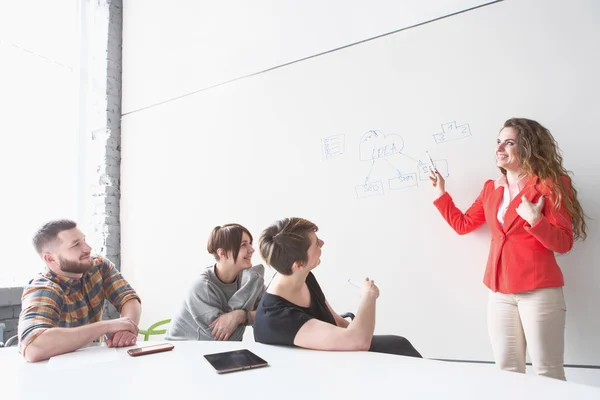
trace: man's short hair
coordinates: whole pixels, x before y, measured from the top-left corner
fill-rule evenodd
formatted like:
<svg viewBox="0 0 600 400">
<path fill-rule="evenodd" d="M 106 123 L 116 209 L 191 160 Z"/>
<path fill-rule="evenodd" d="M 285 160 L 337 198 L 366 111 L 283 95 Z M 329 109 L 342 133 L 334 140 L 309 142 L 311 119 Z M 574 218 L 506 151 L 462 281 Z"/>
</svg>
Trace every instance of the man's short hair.
<svg viewBox="0 0 600 400">
<path fill-rule="evenodd" d="M 60 220 L 55 220 L 45 223 L 36 233 L 33 238 L 33 244 L 38 254 L 42 254 L 45 249 L 49 244 L 57 239 L 59 233 L 63 231 L 72 229 L 77 227 L 77 224 L 73 221 L 66 219 L 58 219 Z"/>
<path fill-rule="evenodd" d="M 309 261 L 307 252 L 311 245 L 310 233 L 319 231 L 317 225 L 312 222 L 302 218 L 287 218 L 282 220 L 277 221 L 262 232 L 260 239 L 260 252 L 263 259 L 278 272 L 284 275 L 292 275 L 292 267 L 295 262 L 299 262 L 305 264 Z"/>
<path fill-rule="evenodd" d="M 223 249 L 226 253 L 232 252 L 234 261 L 237 261 L 243 234 L 246 233 L 249 237 L 252 244 L 253 238 L 249 230 L 239 224 L 227 224 L 222 226 L 216 226 L 212 231 L 208 240 L 207 247 L 208 252 L 214 256 L 218 262 L 220 258 L 217 252 L 219 248 Z"/>
</svg>

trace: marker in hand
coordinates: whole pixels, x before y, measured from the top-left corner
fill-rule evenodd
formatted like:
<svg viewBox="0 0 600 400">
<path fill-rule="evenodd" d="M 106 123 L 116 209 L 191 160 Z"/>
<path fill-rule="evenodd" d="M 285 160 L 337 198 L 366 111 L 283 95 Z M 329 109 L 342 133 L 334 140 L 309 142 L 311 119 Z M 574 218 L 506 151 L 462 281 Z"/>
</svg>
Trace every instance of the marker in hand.
<svg viewBox="0 0 600 400">
<path fill-rule="evenodd" d="M 370 278 L 366 278 L 362 285 L 361 285 L 350 279 L 346 281 L 357 288 L 361 289 L 361 297 L 368 298 L 375 300 L 379 297 L 379 288 L 375 285 L 374 281 L 369 279 Z"/>
<path fill-rule="evenodd" d="M 350 279 L 348 279 L 348 283 L 360 289 L 361 287 L 361 286 Z"/>
<path fill-rule="evenodd" d="M 430 161 L 431 165 L 430 169 L 431 168 L 433 168 L 434 171 L 437 172 L 437 169 L 429 153 L 428 152 L 427 150 L 426 153 Z"/>
</svg>

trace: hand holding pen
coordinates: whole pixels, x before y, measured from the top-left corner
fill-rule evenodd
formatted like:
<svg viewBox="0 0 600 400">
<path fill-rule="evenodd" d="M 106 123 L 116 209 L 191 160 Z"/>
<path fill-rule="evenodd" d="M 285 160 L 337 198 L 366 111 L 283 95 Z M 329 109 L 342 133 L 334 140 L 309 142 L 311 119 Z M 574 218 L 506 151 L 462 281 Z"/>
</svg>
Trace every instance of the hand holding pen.
<svg viewBox="0 0 600 400">
<path fill-rule="evenodd" d="M 429 178 L 434 188 L 436 194 L 436 198 L 440 197 L 446 192 L 445 187 L 445 180 L 439 172 L 436 167 L 431 157 L 427 151 L 427 155 L 430 161 L 431 165 L 429 174 Z"/>
<path fill-rule="evenodd" d="M 374 280 L 371 280 L 367 277 L 361 286 L 350 279 L 348 279 L 348 283 L 356 287 L 361 289 L 361 298 L 371 298 L 375 301 L 379 296 L 379 288 L 375 284 Z"/>
</svg>

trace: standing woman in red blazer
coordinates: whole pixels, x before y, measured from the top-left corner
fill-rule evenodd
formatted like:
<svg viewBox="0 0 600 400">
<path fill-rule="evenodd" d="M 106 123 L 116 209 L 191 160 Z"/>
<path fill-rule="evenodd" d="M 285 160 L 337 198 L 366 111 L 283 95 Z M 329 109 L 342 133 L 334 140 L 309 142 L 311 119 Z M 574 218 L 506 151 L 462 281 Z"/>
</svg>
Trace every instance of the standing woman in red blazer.
<svg viewBox="0 0 600 400">
<path fill-rule="evenodd" d="M 435 170 L 429 175 L 437 196 L 434 204 L 451 227 L 459 234 L 467 234 L 487 222 L 491 232 L 491 244 L 483 282 L 490 290 L 488 304 L 488 329 L 496 364 L 502 369 L 525 373 L 526 349 L 538 374 L 558 379 L 565 380 L 564 365 L 564 337 L 566 308 L 562 288 L 564 284 L 562 272 L 555 259 L 555 253 L 565 253 L 571 250 L 574 240 L 587 238 L 584 214 L 567 171 L 562 164 L 562 158 L 557 143 L 549 131 L 537 122 L 529 119 L 515 118 L 506 121 L 498 136 L 496 148 L 496 162 L 501 174 L 499 179 L 486 181 L 479 196 L 465 214 L 459 210 L 445 189 L 445 179 Z"/>
</svg>

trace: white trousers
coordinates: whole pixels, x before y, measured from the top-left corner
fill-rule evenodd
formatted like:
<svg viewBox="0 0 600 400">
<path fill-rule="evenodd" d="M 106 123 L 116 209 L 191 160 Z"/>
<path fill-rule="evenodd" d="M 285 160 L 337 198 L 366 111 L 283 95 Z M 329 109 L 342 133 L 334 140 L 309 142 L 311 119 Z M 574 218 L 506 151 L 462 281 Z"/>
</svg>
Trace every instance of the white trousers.
<svg viewBox="0 0 600 400">
<path fill-rule="evenodd" d="M 564 339 L 566 312 L 566 307 L 562 288 L 547 288 L 512 294 L 506 294 L 490 292 L 488 303 L 488 329 L 496 364 L 503 370 L 525 373 L 527 349 L 534 368 L 539 375 L 566 381 L 564 369 Z"/>
</svg>

